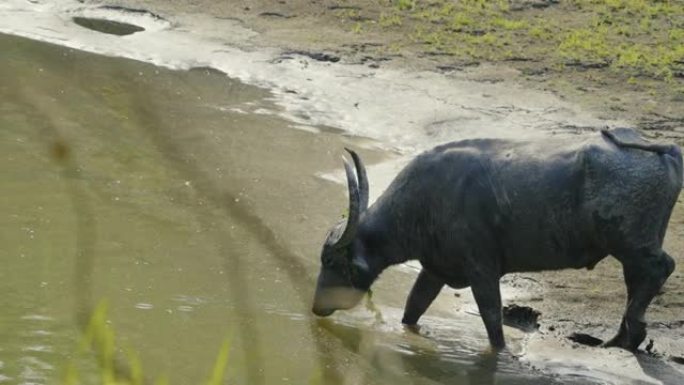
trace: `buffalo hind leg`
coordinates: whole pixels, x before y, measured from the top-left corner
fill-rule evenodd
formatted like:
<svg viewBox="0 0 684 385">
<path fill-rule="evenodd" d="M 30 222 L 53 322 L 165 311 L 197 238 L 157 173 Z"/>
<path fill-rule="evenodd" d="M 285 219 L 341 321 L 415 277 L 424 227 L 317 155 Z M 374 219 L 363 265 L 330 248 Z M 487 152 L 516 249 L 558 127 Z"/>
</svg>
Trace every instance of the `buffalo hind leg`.
<svg viewBox="0 0 684 385">
<path fill-rule="evenodd" d="M 673 271 L 675 266 L 674 260 L 664 250 L 643 255 L 632 255 L 619 258 L 623 265 L 623 273 L 627 289 L 627 306 L 617 336 L 605 343 L 606 347 L 616 346 L 632 351 L 636 350 L 646 336 L 646 324 L 644 318 L 645 312 L 650 303 Z"/>
<path fill-rule="evenodd" d="M 478 278 L 471 281 L 471 289 L 479 309 L 480 314 L 485 326 L 491 346 L 496 350 L 502 350 L 505 346 L 502 324 L 502 307 L 499 283 L 498 278 L 489 277 L 481 274 Z"/>
<path fill-rule="evenodd" d="M 437 296 L 444 285 L 443 281 L 433 276 L 424 269 L 422 269 L 417 279 L 412 288 L 406 303 L 402 323 L 408 325 L 416 325 L 419 319 L 425 312 Z"/>
</svg>

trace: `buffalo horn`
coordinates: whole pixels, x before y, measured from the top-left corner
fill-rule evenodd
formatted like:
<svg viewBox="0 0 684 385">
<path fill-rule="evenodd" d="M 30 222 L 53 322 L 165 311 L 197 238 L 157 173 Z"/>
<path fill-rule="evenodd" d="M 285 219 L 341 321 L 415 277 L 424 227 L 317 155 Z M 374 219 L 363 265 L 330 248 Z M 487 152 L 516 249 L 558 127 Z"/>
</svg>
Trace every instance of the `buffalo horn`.
<svg viewBox="0 0 684 385">
<path fill-rule="evenodd" d="M 344 232 L 335 243 L 335 246 L 339 247 L 343 247 L 349 244 L 355 236 L 361 211 L 360 208 L 360 196 L 358 183 L 352 167 L 346 159 L 344 159 L 344 163 L 349 193 L 349 211 L 347 221 Z"/>
<path fill-rule="evenodd" d="M 344 148 L 351 155 L 355 165 L 356 173 L 358 180 L 359 189 L 360 195 L 360 210 L 361 212 L 365 211 L 368 207 L 369 197 L 369 187 L 368 180 L 364 164 L 358 154 L 349 148 Z"/>
</svg>

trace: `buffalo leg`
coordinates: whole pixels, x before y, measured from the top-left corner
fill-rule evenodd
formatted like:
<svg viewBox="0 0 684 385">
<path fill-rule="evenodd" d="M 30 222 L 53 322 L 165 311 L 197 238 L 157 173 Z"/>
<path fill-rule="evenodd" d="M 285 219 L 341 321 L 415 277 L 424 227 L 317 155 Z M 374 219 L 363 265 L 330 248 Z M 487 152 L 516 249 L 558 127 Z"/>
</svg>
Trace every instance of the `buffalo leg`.
<svg viewBox="0 0 684 385">
<path fill-rule="evenodd" d="M 632 351 L 636 350 L 646 336 L 646 332 L 644 316 L 647 308 L 651 301 L 661 288 L 674 269 L 675 264 L 673 259 L 664 250 L 645 256 L 641 255 L 620 259 L 623 265 L 623 272 L 627 290 L 627 306 L 617 335 L 604 345 L 608 347 L 615 346 Z"/>
<path fill-rule="evenodd" d="M 417 279 L 412 288 L 406 303 L 404 314 L 402 319 L 402 323 L 408 325 L 415 325 L 437 296 L 444 285 L 443 281 L 433 276 L 424 269 L 422 269 Z"/>
<path fill-rule="evenodd" d="M 498 279 L 482 275 L 479 279 L 471 280 L 471 288 L 487 332 L 490 343 L 493 348 L 498 350 L 505 347 L 505 343 L 502 326 L 502 308 L 500 291 Z"/>
</svg>

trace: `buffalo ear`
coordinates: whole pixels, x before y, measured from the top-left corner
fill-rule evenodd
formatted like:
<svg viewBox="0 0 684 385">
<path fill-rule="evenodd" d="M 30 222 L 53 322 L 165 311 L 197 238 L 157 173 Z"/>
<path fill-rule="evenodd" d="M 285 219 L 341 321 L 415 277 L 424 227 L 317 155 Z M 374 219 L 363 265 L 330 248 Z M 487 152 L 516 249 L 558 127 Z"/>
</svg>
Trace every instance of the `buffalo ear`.
<svg viewBox="0 0 684 385">
<path fill-rule="evenodd" d="M 359 254 L 353 256 L 352 260 L 352 264 L 365 273 L 368 273 L 370 270 L 370 268 L 367 261 L 365 257 Z"/>
</svg>

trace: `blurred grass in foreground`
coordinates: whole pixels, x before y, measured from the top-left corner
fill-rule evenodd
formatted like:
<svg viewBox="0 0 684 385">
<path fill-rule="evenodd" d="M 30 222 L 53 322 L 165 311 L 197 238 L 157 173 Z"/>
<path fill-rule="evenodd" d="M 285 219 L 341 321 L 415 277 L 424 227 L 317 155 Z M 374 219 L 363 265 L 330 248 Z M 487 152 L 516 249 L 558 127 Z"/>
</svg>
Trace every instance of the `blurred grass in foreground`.
<svg viewBox="0 0 684 385">
<path fill-rule="evenodd" d="M 108 321 L 108 307 L 106 301 L 101 301 L 93 312 L 78 350 L 81 355 L 90 352 L 95 356 L 99 370 L 100 384 L 105 385 L 143 385 L 149 383 L 143 375 L 143 367 L 137 352 L 131 348 L 125 348 L 125 358 L 118 357 L 115 333 L 113 328 Z M 225 373 L 229 358 L 230 344 L 230 338 L 226 337 L 221 346 L 210 374 L 204 385 L 220 385 L 224 383 Z M 67 364 L 62 383 L 64 385 L 76 385 L 86 383 L 82 378 L 80 370 L 73 361 Z M 154 385 L 169 385 L 171 381 L 164 375 L 158 375 L 154 381 Z"/>
</svg>

